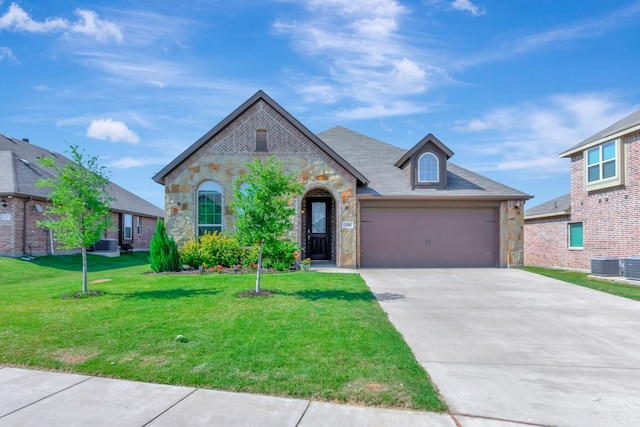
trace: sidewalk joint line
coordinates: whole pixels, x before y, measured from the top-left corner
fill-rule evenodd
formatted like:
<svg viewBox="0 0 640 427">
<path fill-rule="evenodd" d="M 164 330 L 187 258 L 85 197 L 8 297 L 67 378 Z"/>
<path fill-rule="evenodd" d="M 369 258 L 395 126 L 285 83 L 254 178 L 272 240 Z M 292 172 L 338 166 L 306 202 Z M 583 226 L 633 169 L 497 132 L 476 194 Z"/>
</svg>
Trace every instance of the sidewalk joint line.
<svg viewBox="0 0 640 427">
<path fill-rule="evenodd" d="M 296 423 L 295 426 L 298 427 L 302 421 L 306 414 L 312 402 L 312 400 L 308 400 L 307 403 L 307 404 L 302 414 L 299 419 Z"/>
<path fill-rule="evenodd" d="M 32 402 L 27 404 L 8 413 L 0 416 L 0 418 L 3 418 L 26 408 L 60 393 L 78 385 L 90 380 L 95 377 L 90 376 L 76 383 L 70 385 L 66 387 Z"/>
<path fill-rule="evenodd" d="M 141 426 L 144 427 L 148 425 L 154 421 L 174 407 L 183 401 L 194 393 L 200 389 L 196 388 L 189 393 L 179 399 L 157 415 Z"/>
<path fill-rule="evenodd" d="M 555 427 L 557 426 L 546 424 L 540 424 L 532 422 L 523 421 L 508 419 L 503 418 L 469 414 L 463 413 L 450 413 L 452 417 L 456 415 L 471 418 L 477 419 L 492 420 L 497 421 L 506 422 L 528 426 L 539 427 Z"/>
</svg>

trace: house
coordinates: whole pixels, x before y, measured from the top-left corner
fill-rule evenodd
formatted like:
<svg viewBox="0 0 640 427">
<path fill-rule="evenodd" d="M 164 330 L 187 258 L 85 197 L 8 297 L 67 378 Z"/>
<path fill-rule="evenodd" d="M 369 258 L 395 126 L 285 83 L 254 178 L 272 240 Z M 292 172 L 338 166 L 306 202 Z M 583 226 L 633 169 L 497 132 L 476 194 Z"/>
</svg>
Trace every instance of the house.
<svg viewBox="0 0 640 427">
<path fill-rule="evenodd" d="M 571 193 L 525 211 L 525 263 L 529 265 L 548 266 L 589 270 L 591 265 L 591 259 L 598 257 L 626 257 L 640 254 L 640 223 L 638 214 L 640 207 L 640 176 L 637 172 L 640 166 L 640 111 L 637 111 L 563 152 L 560 156 L 571 160 Z"/>
<path fill-rule="evenodd" d="M 180 245 L 207 231 L 234 231 L 234 219 L 231 208 L 234 178 L 246 172 L 245 162 L 276 155 L 287 172 L 295 172 L 304 186 L 304 194 L 291 202 L 296 211 L 290 236 L 301 248 L 301 256 L 317 260 L 332 260 L 340 267 L 499 267 L 522 264 L 523 232 L 523 204 L 531 196 L 457 166 L 448 160 L 455 154 L 433 135 L 428 134 L 409 151 L 340 127 L 317 134 L 313 133 L 262 91 L 258 91 L 154 176 L 154 180 L 166 188 L 165 221 L 168 231 Z"/>
<path fill-rule="evenodd" d="M 0 256 L 44 255 L 60 253 L 50 231 L 37 225 L 37 221 L 45 219 L 44 213 L 50 188 L 37 188 L 35 185 L 38 180 L 50 177 L 52 171 L 39 165 L 38 158 L 52 156 L 61 167 L 71 160 L 62 155 L 32 144 L 26 139 L 20 140 L 0 134 Z M 121 246 L 127 244 L 135 250 L 147 250 L 158 218 L 163 218 L 163 210 L 111 182 L 106 190 L 115 199 L 112 203 L 112 218 L 118 230 L 107 230 L 104 237 Z"/>
</svg>

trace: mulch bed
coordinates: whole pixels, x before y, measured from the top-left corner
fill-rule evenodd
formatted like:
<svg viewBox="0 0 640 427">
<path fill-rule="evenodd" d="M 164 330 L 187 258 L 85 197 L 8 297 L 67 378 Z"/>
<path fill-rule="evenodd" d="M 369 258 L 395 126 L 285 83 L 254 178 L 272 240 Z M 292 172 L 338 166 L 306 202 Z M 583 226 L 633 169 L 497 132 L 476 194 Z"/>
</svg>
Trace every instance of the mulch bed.
<svg viewBox="0 0 640 427">
<path fill-rule="evenodd" d="M 81 290 L 76 292 L 72 295 L 66 294 L 64 294 L 60 297 L 65 298 L 80 298 L 97 296 L 105 294 L 103 293 L 105 292 L 98 290 L 87 290 L 87 292 L 83 294 Z"/>
<path fill-rule="evenodd" d="M 258 293 L 254 290 L 245 291 L 238 294 L 239 299 L 240 298 L 263 297 L 269 297 L 278 293 L 278 291 L 272 290 L 261 289 Z"/>
</svg>

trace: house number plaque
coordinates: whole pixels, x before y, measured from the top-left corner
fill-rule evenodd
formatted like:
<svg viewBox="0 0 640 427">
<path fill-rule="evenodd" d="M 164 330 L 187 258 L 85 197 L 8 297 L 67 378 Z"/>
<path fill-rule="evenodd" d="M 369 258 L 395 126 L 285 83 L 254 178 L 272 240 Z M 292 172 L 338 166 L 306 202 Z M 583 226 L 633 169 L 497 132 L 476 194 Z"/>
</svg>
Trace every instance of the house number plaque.
<svg viewBox="0 0 640 427">
<path fill-rule="evenodd" d="M 342 228 L 345 229 L 353 229 L 354 227 L 354 222 L 352 221 L 342 221 Z"/>
</svg>

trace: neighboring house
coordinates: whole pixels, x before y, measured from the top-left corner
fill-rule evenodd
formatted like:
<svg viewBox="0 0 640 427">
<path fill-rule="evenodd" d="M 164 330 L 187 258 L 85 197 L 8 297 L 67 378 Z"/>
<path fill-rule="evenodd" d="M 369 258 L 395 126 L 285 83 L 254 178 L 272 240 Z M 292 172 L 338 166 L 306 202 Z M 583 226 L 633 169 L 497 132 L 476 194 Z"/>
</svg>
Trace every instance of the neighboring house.
<svg viewBox="0 0 640 427">
<path fill-rule="evenodd" d="M 41 178 L 45 179 L 51 176 L 53 170 L 41 167 L 37 158 L 51 156 L 55 159 L 58 166 L 62 166 L 71 160 L 59 154 L 31 144 L 26 140 L 13 139 L 0 134 L 0 256 L 45 255 L 59 252 L 50 232 L 37 225 L 36 221 L 45 219 L 44 213 L 50 188 L 38 188 L 34 185 Z M 105 231 L 105 238 L 117 240 L 118 245 L 129 244 L 134 250 L 141 249 L 147 250 L 158 218 L 163 218 L 163 210 L 111 182 L 107 189 L 110 195 L 116 199 L 111 204 L 112 216 L 116 229 Z"/>
<path fill-rule="evenodd" d="M 286 171 L 295 172 L 304 186 L 304 194 L 291 202 L 296 212 L 290 237 L 300 245 L 303 258 L 335 261 L 338 267 L 499 267 L 522 264 L 523 232 L 522 206 L 531 196 L 471 172 L 449 162 L 453 152 L 430 133 L 408 151 L 340 127 L 315 135 L 266 94 L 260 90 L 154 176 L 154 180 L 165 186 L 166 200 L 165 215 L 168 232 L 182 245 L 206 231 L 234 231 L 234 219 L 231 209 L 234 179 L 247 171 L 245 162 L 274 155 L 281 160 Z"/>
<path fill-rule="evenodd" d="M 598 257 L 624 257 L 640 255 L 640 223 L 639 218 L 640 200 L 640 110 L 630 115 L 565 151 L 559 156 L 571 159 L 571 193 L 525 211 L 525 264 L 532 265 L 562 267 L 588 270 L 591 266 L 591 259 Z"/>
</svg>

